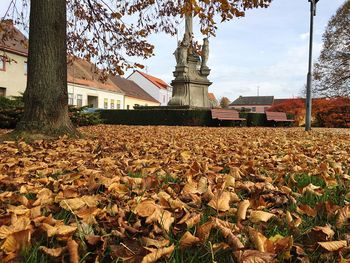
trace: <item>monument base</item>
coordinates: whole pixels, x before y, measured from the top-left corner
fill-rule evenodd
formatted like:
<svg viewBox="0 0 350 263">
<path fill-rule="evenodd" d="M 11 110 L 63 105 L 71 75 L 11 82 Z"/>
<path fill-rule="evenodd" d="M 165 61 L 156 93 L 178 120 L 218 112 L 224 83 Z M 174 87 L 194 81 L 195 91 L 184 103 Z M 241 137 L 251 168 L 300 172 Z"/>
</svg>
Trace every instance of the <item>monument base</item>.
<svg viewBox="0 0 350 263">
<path fill-rule="evenodd" d="M 211 104 L 208 98 L 208 87 L 212 84 L 207 77 L 210 73 L 210 69 L 207 66 L 200 68 L 200 60 L 198 56 L 194 55 L 189 55 L 188 60 L 188 66 L 177 66 L 174 74 L 175 78 L 171 84 L 173 88 L 173 94 L 171 99 L 168 104 L 170 106 L 185 106 L 199 108 L 211 108 Z"/>
</svg>

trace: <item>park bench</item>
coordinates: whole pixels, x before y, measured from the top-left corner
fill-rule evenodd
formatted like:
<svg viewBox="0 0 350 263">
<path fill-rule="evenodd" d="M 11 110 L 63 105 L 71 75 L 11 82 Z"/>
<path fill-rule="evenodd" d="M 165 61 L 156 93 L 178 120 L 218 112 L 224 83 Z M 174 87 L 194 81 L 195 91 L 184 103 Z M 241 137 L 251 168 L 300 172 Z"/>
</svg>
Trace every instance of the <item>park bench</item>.
<svg viewBox="0 0 350 263">
<path fill-rule="evenodd" d="M 285 112 L 266 112 L 266 115 L 267 121 L 282 122 L 294 122 L 294 120 L 290 119 L 288 119 Z"/>
<path fill-rule="evenodd" d="M 239 116 L 239 112 L 235 110 L 225 109 L 211 109 L 211 111 L 212 119 L 225 120 L 239 121 L 243 121 L 247 119 L 241 118 Z"/>
</svg>

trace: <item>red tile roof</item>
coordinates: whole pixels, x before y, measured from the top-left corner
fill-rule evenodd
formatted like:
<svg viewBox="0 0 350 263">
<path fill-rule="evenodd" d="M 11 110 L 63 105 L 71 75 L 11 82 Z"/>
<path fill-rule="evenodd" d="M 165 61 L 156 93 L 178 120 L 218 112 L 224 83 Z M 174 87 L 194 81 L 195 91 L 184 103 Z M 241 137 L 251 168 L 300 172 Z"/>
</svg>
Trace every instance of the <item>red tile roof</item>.
<svg viewBox="0 0 350 263">
<path fill-rule="evenodd" d="M 155 85 L 159 88 L 162 89 L 168 89 L 166 88 L 170 87 L 167 83 L 160 79 L 145 73 L 137 70 L 138 74 L 139 73 Z"/>
<path fill-rule="evenodd" d="M 67 68 L 68 82 L 77 84 L 96 88 L 102 90 L 110 91 L 119 93 L 123 93 L 121 89 L 113 83 L 113 81 L 109 78 L 104 82 L 99 79 L 101 72 L 95 65 L 88 61 L 82 59 L 76 58 L 70 58 L 71 62 L 68 63 Z"/>
<path fill-rule="evenodd" d="M 160 103 L 150 95 L 139 86 L 134 81 L 126 79 L 122 77 L 118 76 L 110 76 L 110 78 L 116 86 L 117 85 L 125 94 L 125 96 L 132 97 L 134 98 L 143 100 L 156 103 Z"/>
<path fill-rule="evenodd" d="M 212 93 L 208 93 L 208 98 L 212 100 L 216 100 L 216 98 L 214 94 Z"/>
<path fill-rule="evenodd" d="M 19 55 L 26 56 L 28 55 L 28 39 L 13 25 L 13 21 L 11 20 L 4 20 L 0 22 L 0 50 L 3 50 L 14 53 Z"/>
</svg>

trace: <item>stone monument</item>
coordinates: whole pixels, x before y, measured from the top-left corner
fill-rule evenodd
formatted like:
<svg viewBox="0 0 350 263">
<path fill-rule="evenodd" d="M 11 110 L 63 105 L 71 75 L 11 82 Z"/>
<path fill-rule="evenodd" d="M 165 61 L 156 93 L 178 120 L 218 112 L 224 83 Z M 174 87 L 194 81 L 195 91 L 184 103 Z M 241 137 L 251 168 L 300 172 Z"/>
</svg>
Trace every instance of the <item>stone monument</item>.
<svg viewBox="0 0 350 263">
<path fill-rule="evenodd" d="M 211 106 L 208 96 L 208 87 L 212 84 L 207 78 L 210 73 L 210 70 L 207 65 L 209 53 L 209 39 L 204 37 L 202 49 L 200 55 L 196 53 L 193 47 L 193 19 L 192 15 L 186 15 L 186 22 L 185 33 L 182 41 L 179 41 L 178 46 L 174 53 L 177 65 L 174 74 L 175 79 L 172 81 L 173 91 L 172 97 L 168 104 L 170 106 L 185 106 L 203 108 L 210 108 Z"/>
</svg>

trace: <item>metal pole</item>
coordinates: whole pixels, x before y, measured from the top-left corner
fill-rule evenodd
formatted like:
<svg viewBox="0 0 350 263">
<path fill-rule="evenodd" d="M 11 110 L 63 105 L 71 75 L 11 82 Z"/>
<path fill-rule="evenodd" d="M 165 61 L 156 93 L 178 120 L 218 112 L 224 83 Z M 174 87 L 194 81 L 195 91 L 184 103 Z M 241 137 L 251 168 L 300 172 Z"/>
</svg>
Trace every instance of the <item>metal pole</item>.
<svg viewBox="0 0 350 263">
<path fill-rule="evenodd" d="M 306 103 L 306 116 L 305 131 L 310 131 L 311 129 L 311 121 L 312 101 L 312 91 L 311 93 L 312 87 L 312 67 L 313 37 L 313 26 L 316 7 L 316 2 L 317 4 L 318 0 L 309 0 L 310 4 L 310 32 L 309 53 L 309 61 L 307 78 Z"/>
</svg>

